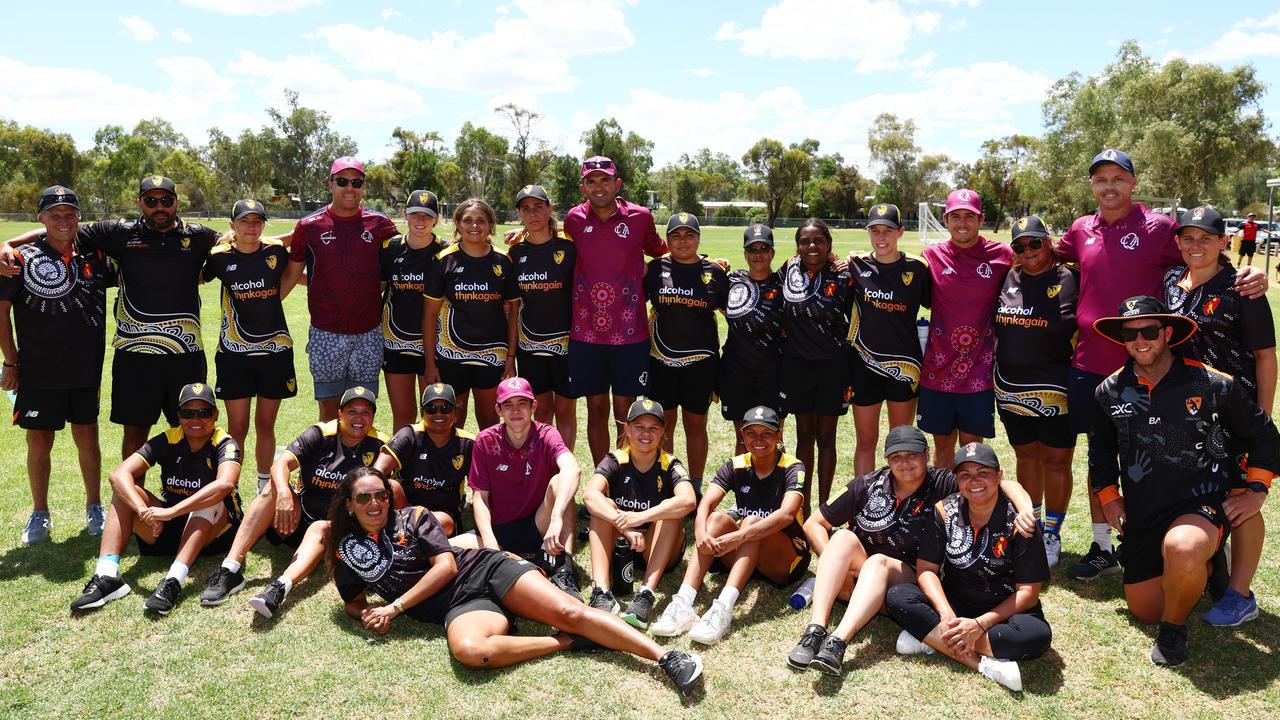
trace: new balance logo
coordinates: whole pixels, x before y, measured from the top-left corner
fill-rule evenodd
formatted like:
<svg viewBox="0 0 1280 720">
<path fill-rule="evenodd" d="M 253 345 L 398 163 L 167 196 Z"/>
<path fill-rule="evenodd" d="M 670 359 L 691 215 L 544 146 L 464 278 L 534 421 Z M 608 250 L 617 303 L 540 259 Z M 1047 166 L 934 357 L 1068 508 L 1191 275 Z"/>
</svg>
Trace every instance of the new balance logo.
<svg viewBox="0 0 1280 720">
<path fill-rule="evenodd" d="M 39 416 L 39 410 L 28 410 L 24 415 L 24 417 L 35 418 Z"/>
<path fill-rule="evenodd" d="M 509 465 L 505 464 L 500 464 L 497 466 L 497 470 L 505 472 L 505 471 L 509 470 Z"/>
</svg>

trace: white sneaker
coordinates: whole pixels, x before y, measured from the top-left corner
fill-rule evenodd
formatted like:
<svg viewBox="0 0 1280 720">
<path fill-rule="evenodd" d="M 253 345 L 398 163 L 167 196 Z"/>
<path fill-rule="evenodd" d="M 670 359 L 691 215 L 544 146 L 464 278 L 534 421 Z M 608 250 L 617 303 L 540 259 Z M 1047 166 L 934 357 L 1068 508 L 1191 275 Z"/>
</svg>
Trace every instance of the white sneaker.
<svg viewBox="0 0 1280 720">
<path fill-rule="evenodd" d="M 982 655 L 979 665 L 978 670 L 982 675 L 1015 692 L 1022 692 L 1022 682 L 1018 664 L 1014 661 L 997 659 Z"/>
<path fill-rule="evenodd" d="M 706 645 L 712 645 L 718 643 L 727 633 L 730 627 L 732 610 L 718 599 L 713 601 L 711 605 L 690 631 L 690 640 Z"/>
<path fill-rule="evenodd" d="M 930 655 L 935 654 L 936 651 L 921 641 L 916 639 L 907 631 L 903 629 L 897 639 L 896 646 L 897 653 L 903 655 L 916 655 L 921 654 Z"/>
<path fill-rule="evenodd" d="M 654 636 L 675 637 L 686 632 L 697 622 L 698 618 L 691 605 L 679 597 L 674 596 L 657 621 L 649 628 Z"/>
<path fill-rule="evenodd" d="M 1043 538 L 1045 552 L 1048 563 L 1048 567 L 1053 568 L 1059 561 L 1061 550 L 1061 540 L 1059 534 L 1049 533 L 1044 533 Z"/>
</svg>

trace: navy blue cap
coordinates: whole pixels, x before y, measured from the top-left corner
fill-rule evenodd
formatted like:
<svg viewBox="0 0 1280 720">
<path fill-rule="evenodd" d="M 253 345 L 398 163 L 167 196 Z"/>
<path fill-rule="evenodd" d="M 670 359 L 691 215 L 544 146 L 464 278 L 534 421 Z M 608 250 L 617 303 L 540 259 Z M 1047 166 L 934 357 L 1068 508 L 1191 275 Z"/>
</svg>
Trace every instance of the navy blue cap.
<svg viewBox="0 0 1280 720">
<path fill-rule="evenodd" d="M 1131 158 L 1128 153 L 1118 149 L 1112 148 L 1108 148 L 1095 156 L 1092 161 L 1089 170 L 1089 174 L 1092 175 L 1098 166 L 1104 164 L 1109 163 L 1117 165 L 1131 174 L 1136 174 Z"/>
<path fill-rule="evenodd" d="M 1180 232 L 1183 228 L 1194 227 L 1219 236 L 1226 234 L 1225 221 L 1220 212 L 1210 206 L 1200 206 L 1186 211 L 1180 217 L 1175 232 Z"/>
<path fill-rule="evenodd" d="M 1029 215 L 1021 218 L 1014 222 L 1012 229 L 1012 240 L 1015 241 L 1022 237 L 1048 237 L 1049 234 L 1041 218 L 1036 215 Z"/>
<path fill-rule="evenodd" d="M 874 205 L 869 214 L 869 220 L 867 224 L 868 229 L 875 226 L 886 226 L 896 229 L 901 229 L 901 221 L 899 208 L 895 205 L 887 203 Z"/>
</svg>

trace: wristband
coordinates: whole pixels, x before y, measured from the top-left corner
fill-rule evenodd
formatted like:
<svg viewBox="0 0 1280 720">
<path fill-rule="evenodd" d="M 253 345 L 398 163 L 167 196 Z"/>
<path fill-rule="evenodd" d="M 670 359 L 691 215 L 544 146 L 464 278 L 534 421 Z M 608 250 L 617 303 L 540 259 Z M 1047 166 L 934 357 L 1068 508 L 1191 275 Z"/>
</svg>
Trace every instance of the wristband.
<svg viewBox="0 0 1280 720">
<path fill-rule="evenodd" d="M 4 368 L 15 368 L 15 369 L 19 367 L 19 363 L 13 362 L 15 363 L 11 363 L 4 360 L 3 365 Z"/>
<path fill-rule="evenodd" d="M 1251 491 L 1261 493 L 1265 495 L 1269 493 L 1269 487 L 1263 482 L 1254 480 L 1247 483 L 1246 487 Z"/>
<path fill-rule="evenodd" d="M 391 605 L 397 612 L 398 615 L 403 614 L 405 610 L 404 605 L 402 599 L 398 598 L 392 602 Z"/>
</svg>

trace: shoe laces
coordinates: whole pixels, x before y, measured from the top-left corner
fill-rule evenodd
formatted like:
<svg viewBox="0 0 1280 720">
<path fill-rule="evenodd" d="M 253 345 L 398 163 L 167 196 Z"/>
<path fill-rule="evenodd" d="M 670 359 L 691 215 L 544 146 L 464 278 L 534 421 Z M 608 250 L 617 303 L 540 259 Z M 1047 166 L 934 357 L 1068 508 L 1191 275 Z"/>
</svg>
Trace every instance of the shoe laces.
<svg viewBox="0 0 1280 720">
<path fill-rule="evenodd" d="M 174 602 L 177 598 L 181 586 L 176 578 L 166 577 L 161 583 L 157 589 L 156 594 L 170 603 Z"/>
<path fill-rule="evenodd" d="M 799 644 L 803 647 L 815 651 L 819 649 L 822 641 L 827 635 L 823 632 L 816 629 L 809 629 L 803 634 Z"/>
<path fill-rule="evenodd" d="M 714 602 L 708 610 L 702 620 L 707 624 L 713 627 L 718 628 L 725 624 L 725 611 L 722 605 L 718 602 Z"/>
</svg>

